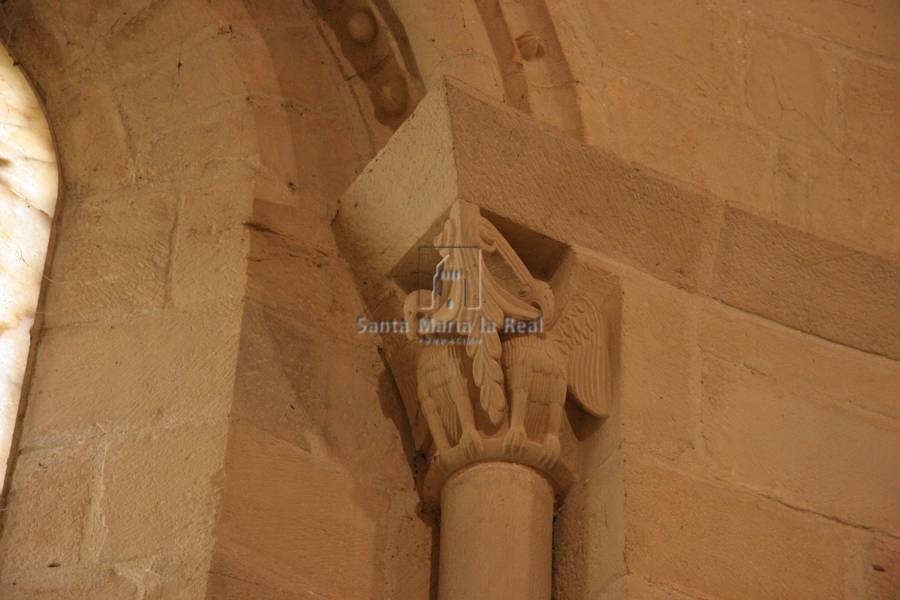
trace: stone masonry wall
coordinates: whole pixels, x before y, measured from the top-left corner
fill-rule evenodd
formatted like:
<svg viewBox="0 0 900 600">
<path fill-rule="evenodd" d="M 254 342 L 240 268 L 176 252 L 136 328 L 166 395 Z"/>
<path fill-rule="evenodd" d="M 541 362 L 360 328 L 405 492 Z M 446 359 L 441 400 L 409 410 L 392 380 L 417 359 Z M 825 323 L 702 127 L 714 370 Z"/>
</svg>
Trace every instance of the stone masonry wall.
<svg viewBox="0 0 900 600">
<path fill-rule="evenodd" d="M 329 224 L 339 195 L 373 153 L 373 144 L 356 102 L 308 10 L 299 2 L 196 2 L 192 0 L 135 0 L 126 2 L 19 2 L 3 6 L 13 51 L 41 89 L 58 143 L 64 187 L 58 240 L 46 293 L 46 310 L 0 541 L 0 596 L 7 598 L 270 598 L 280 594 L 341 594 L 340 598 L 419 597 L 431 579 L 432 527 L 417 514 L 411 459 L 393 413 L 400 405 L 372 339 L 360 345 L 353 326 L 360 309 L 349 271 L 336 254 Z M 347 568 L 348 543 L 356 557 Z"/>
<path fill-rule="evenodd" d="M 338 198 L 378 148 L 342 73 L 301 1 L 163 0 L 5 2 L 11 49 L 42 91 L 58 142 L 64 190 L 44 320 L 0 542 L 0 597 L 292 597 L 423 599 L 430 588 L 433 531 L 417 510 L 410 446 L 400 403 L 374 342 L 355 337 L 352 320 L 363 309 L 329 229 Z M 559 598 L 895 598 L 900 585 L 900 504 L 896 457 L 900 455 L 900 317 L 885 311 L 885 286 L 840 278 L 860 260 L 894 274 L 900 257 L 900 6 L 891 0 L 678 0 L 674 1 L 568 0 L 528 3 L 446 0 L 429 13 L 425 2 L 395 1 L 428 88 L 449 72 L 496 98 L 564 129 L 566 133 L 716 198 L 731 237 L 723 240 L 704 222 L 679 230 L 704 268 L 674 271 L 662 245 L 639 268 L 604 251 L 603 214 L 580 221 L 579 242 L 621 280 L 621 444 L 586 486 L 577 574 L 557 579 Z M 552 42 L 525 59 L 503 41 L 494 3 Z M 770 261 L 705 264 L 718 244 L 782 252 L 790 266 Z M 790 227 L 759 228 L 755 215 Z M 808 308 L 819 302 L 829 307 L 825 319 Z M 759 265 L 758 280 L 735 277 Z"/>
<path fill-rule="evenodd" d="M 4 6 L 13 53 L 33 77 L 43 96 L 59 148 L 63 187 L 58 235 L 46 296 L 44 328 L 39 341 L 3 529 L 0 595 L 13 598 L 52 597 L 196 597 L 203 594 L 217 500 L 213 479 L 222 464 L 241 316 L 242 271 L 227 258 L 242 253 L 246 240 L 240 224 L 252 201 L 249 187 L 241 194 L 238 182 L 250 180 L 259 160 L 245 89 L 226 40 L 208 15 L 188 3 L 99 3 L 39 2 Z M 238 191 L 223 196 L 224 185 L 231 184 Z"/>
<path fill-rule="evenodd" d="M 896 477 L 900 447 L 900 366 L 896 359 L 820 339 L 628 272 L 618 273 L 623 283 L 623 431 L 625 554 L 618 579 L 605 573 L 592 589 L 568 588 L 575 598 L 587 598 L 601 586 L 611 594 L 658 598 L 895 598 L 900 587 L 900 493 Z M 588 142 L 709 192 L 737 207 L 895 263 L 900 255 L 900 5 L 889 0 L 868 2 L 767 0 L 646 2 L 577 0 L 548 3 L 577 81 Z M 795 290 L 839 303 L 830 321 L 849 327 L 872 312 L 865 289 L 854 303 L 839 300 L 853 282 L 842 280 L 839 269 L 824 283 L 795 282 Z M 771 299 L 775 289 L 757 294 L 749 283 L 731 294 L 751 312 L 789 310 L 789 299 Z M 815 273 L 841 260 L 807 247 L 796 257 L 798 272 Z M 785 289 L 798 279 L 761 268 L 765 279 Z M 900 332 L 900 315 L 885 313 L 879 327 L 885 332 Z"/>
<path fill-rule="evenodd" d="M 900 6 L 891 0 L 858 3 L 841 0 L 684 0 L 634 3 L 627 0 L 561 0 L 550 3 L 559 37 L 567 42 L 567 55 L 580 91 L 588 141 L 711 192 L 737 206 L 876 255 L 900 258 L 900 177 L 900 142 L 895 125 L 900 114 Z"/>
</svg>

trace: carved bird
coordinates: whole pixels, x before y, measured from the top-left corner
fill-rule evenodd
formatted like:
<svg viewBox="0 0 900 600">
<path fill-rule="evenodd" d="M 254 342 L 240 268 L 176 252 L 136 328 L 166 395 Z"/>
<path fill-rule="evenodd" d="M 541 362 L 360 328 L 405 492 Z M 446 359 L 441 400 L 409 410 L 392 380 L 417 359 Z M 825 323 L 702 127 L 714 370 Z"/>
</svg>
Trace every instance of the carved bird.
<svg viewBox="0 0 900 600">
<path fill-rule="evenodd" d="M 559 433 L 567 390 L 583 410 L 595 416 L 606 416 L 606 407 L 611 394 L 611 378 L 605 321 L 599 311 L 589 299 L 583 296 L 576 296 L 565 304 L 557 321 L 549 326 L 547 334 L 526 334 L 509 336 L 502 342 L 502 362 L 505 370 L 507 391 L 510 401 L 510 427 L 504 439 L 504 449 L 512 455 L 520 453 L 529 439 L 543 444 L 542 465 L 550 468 L 559 460 L 560 450 Z"/>
<path fill-rule="evenodd" d="M 482 439 L 476 428 L 465 365 L 466 353 L 464 347 L 459 345 L 439 344 L 423 346 L 419 354 L 416 374 L 418 382 L 417 392 L 422 412 L 429 426 L 435 446 L 435 450 L 438 455 L 454 446 L 460 445 L 471 460 L 482 452 Z"/>
<path fill-rule="evenodd" d="M 523 320 L 532 320 L 541 316 L 541 299 L 553 299 L 548 286 L 531 278 L 526 267 L 492 224 L 480 216 L 477 207 L 460 204 L 445 223 L 434 243 L 443 258 L 436 268 L 466 275 L 467 279 L 454 278 L 431 290 L 415 290 L 404 300 L 404 319 L 408 325 L 409 337 L 427 341 L 416 352 L 417 396 L 438 454 L 459 443 L 471 459 L 482 451 L 482 437 L 478 430 L 470 390 L 477 391 L 478 406 L 489 422 L 488 428 L 499 427 L 506 422 L 507 410 L 500 359 L 501 347 L 499 328 L 506 316 Z M 465 343 L 444 344 L 440 334 L 419 335 L 415 328 L 420 316 L 436 323 L 458 323 L 466 326 Z M 496 255 L 508 267 L 511 279 L 520 282 L 516 294 L 507 290 L 483 261 L 483 255 Z M 466 301 L 471 283 L 478 290 L 476 308 Z M 433 280 L 438 281 L 439 270 Z"/>
<path fill-rule="evenodd" d="M 435 446 L 435 454 L 439 455 L 460 444 L 468 457 L 473 460 L 482 450 L 482 440 L 477 430 L 470 391 L 468 374 L 470 369 L 466 363 L 466 349 L 463 345 L 442 343 L 440 336 L 431 336 L 429 344 L 416 344 L 416 392 L 422 414 L 425 418 Z M 407 296 L 404 306 L 404 318 L 408 326 L 409 338 L 417 337 L 416 317 L 419 313 L 417 293 Z"/>
</svg>

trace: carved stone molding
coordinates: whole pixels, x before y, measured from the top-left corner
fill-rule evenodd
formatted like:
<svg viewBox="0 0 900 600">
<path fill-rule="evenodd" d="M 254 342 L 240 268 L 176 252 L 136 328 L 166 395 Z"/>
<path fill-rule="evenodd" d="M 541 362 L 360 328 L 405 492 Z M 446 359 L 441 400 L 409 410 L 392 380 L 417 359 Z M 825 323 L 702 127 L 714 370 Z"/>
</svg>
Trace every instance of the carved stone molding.
<svg viewBox="0 0 900 600">
<path fill-rule="evenodd" d="M 311 4 L 321 21 L 320 31 L 337 59 L 348 83 L 356 94 L 376 147 L 382 147 L 393 133 L 408 117 L 424 94 L 424 88 L 415 59 L 402 24 L 389 3 L 373 0 L 351 0 L 339 2 L 332 0 L 313 0 Z"/>
</svg>

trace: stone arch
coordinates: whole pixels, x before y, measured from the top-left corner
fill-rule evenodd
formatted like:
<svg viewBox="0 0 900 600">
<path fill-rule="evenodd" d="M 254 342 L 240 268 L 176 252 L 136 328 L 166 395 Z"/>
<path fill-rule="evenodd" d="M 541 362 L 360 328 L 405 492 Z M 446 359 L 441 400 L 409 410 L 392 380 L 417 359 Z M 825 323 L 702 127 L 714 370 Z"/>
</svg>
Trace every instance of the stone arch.
<svg viewBox="0 0 900 600">
<path fill-rule="evenodd" d="M 560 24 L 554 13 L 566 15 L 570 7 L 552 7 L 544 0 L 523 2 L 506 0 L 454 0 L 436 5 L 412 0 L 394 0 L 391 4 L 409 31 L 409 42 L 420 66 L 427 89 L 432 89 L 445 75 L 461 80 L 499 101 L 557 127 L 580 140 L 586 136 L 575 79 L 569 65 L 570 58 L 561 44 L 558 32 Z"/>
</svg>

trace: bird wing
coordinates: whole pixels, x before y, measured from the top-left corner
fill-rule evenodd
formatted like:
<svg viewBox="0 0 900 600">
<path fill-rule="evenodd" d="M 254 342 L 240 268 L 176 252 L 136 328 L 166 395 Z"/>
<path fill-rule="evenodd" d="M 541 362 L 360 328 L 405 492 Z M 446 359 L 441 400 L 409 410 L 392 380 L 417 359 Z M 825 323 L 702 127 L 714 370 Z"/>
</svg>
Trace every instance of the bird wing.
<svg viewBox="0 0 900 600">
<path fill-rule="evenodd" d="M 609 406 L 612 394 L 612 381 L 606 322 L 598 309 L 590 299 L 585 296 L 580 295 L 572 297 L 561 310 L 559 319 L 551 329 L 550 334 L 566 358 L 568 390 L 583 410 L 596 417 L 607 417 L 609 410 Z"/>
</svg>

